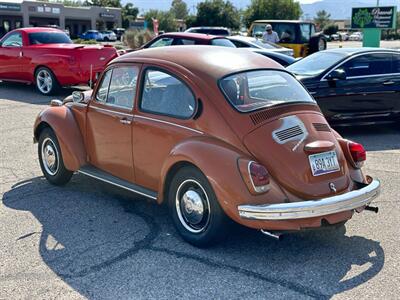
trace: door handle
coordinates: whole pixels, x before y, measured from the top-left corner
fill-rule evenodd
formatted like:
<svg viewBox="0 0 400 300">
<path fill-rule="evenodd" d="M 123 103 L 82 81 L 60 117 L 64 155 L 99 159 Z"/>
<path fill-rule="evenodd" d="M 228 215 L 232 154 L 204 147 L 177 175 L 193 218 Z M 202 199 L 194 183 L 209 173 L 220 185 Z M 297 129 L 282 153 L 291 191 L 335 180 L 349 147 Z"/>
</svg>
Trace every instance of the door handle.
<svg viewBox="0 0 400 300">
<path fill-rule="evenodd" d="M 21 50 L 19 53 L 19 57 L 23 57 L 23 52 Z"/>
<path fill-rule="evenodd" d="M 123 119 L 120 119 L 120 123 L 128 125 L 131 124 L 131 121 L 125 118 L 121 118 Z"/>
<path fill-rule="evenodd" d="M 383 85 L 392 85 L 396 83 L 392 81 L 385 81 L 384 83 L 383 81 Z"/>
</svg>

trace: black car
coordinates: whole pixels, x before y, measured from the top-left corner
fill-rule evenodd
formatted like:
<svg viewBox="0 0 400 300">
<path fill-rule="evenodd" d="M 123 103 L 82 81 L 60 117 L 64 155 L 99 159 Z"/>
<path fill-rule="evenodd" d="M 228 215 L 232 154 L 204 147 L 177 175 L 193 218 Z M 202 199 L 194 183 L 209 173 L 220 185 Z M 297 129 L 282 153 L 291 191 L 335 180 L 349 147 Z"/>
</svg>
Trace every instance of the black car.
<svg viewBox="0 0 400 300">
<path fill-rule="evenodd" d="M 267 49 L 249 48 L 245 48 L 246 50 L 254 52 L 269 58 L 277 62 L 283 66 L 286 67 L 291 64 L 298 60 L 299 59 L 297 59 L 293 57 L 279 52 L 271 51 Z"/>
<path fill-rule="evenodd" d="M 303 83 L 314 97 L 331 125 L 347 125 L 354 124 L 363 125 L 387 122 L 400 122 L 400 51 L 377 48 L 341 48 L 322 51 L 313 54 L 288 66 L 287 70 L 295 74 L 299 80 Z"/>
</svg>

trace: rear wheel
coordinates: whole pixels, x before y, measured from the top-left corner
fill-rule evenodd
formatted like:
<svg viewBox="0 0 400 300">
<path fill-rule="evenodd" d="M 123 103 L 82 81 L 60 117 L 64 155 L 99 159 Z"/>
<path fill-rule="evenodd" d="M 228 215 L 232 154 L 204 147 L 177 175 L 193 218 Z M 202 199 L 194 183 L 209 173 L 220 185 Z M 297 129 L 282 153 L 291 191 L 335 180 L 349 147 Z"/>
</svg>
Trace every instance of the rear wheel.
<svg viewBox="0 0 400 300">
<path fill-rule="evenodd" d="M 319 35 L 311 37 L 309 45 L 309 50 L 310 54 L 320 51 L 326 50 L 327 46 L 327 42 L 325 38 L 321 35 Z"/>
<path fill-rule="evenodd" d="M 44 95 L 51 95 L 55 93 L 58 90 L 59 86 L 55 76 L 54 75 L 51 70 L 45 67 L 41 67 L 36 71 L 35 76 L 36 88 L 37 86 L 38 91 Z"/>
<path fill-rule="evenodd" d="M 184 167 L 178 171 L 172 180 L 168 195 L 170 211 L 174 225 L 181 236 L 188 242 L 196 246 L 201 247 L 208 246 L 221 240 L 226 234 L 227 225 L 229 220 L 220 206 L 213 190 L 206 177 L 196 167 Z"/>
<path fill-rule="evenodd" d="M 38 151 L 40 166 L 44 175 L 49 182 L 55 185 L 63 185 L 67 183 L 70 179 L 74 172 L 68 170 L 65 168 L 58 140 L 52 129 L 46 127 L 41 133 L 39 139 L 38 147 Z"/>
</svg>

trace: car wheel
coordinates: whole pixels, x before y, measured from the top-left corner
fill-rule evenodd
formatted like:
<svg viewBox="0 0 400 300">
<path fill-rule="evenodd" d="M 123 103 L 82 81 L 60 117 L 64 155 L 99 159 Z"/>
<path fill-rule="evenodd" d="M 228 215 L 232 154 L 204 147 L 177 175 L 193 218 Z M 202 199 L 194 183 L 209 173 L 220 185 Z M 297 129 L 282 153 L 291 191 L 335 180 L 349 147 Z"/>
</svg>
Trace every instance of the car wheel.
<svg viewBox="0 0 400 300">
<path fill-rule="evenodd" d="M 110 40 L 108 39 L 110 38 L 106 37 L 105 36 L 104 41 L 108 42 Z"/>
<path fill-rule="evenodd" d="M 318 42 L 318 51 L 322 51 L 326 49 L 327 47 L 327 43 L 325 39 L 320 38 Z"/>
<path fill-rule="evenodd" d="M 40 166 L 44 175 L 49 182 L 55 185 L 63 185 L 67 183 L 70 179 L 73 174 L 73 172 L 66 169 L 64 165 L 62 155 L 58 141 L 56 136 L 52 129 L 46 127 L 41 133 L 39 139 L 38 147 L 38 151 Z"/>
<path fill-rule="evenodd" d="M 327 44 L 326 40 L 323 36 L 319 35 L 315 35 L 310 38 L 309 47 L 309 54 L 311 54 L 320 51 L 325 50 L 327 46 Z"/>
<path fill-rule="evenodd" d="M 51 95 L 55 93 L 58 90 L 59 86 L 55 76 L 54 75 L 51 70 L 45 67 L 41 67 L 36 71 L 35 76 L 36 86 L 38 90 L 38 91 L 44 95 Z"/>
<path fill-rule="evenodd" d="M 168 194 L 170 211 L 174 225 L 183 239 L 192 244 L 199 247 L 205 247 L 221 241 L 227 232 L 227 227 L 229 220 L 220 206 L 213 190 L 206 177 L 196 167 L 184 167 L 178 171 L 172 180 Z"/>
</svg>

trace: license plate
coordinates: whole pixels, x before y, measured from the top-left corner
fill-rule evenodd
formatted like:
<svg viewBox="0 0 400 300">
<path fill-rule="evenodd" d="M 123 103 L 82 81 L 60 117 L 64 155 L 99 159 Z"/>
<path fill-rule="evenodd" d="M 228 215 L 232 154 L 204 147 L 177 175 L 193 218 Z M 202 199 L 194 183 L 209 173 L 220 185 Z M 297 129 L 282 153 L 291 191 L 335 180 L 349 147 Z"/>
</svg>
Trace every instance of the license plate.
<svg viewBox="0 0 400 300">
<path fill-rule="evenodd" d="M 309 161 L 313 176 L 317 176 L 338 171 L 340 169 L 336 153 L 335 151 L 328 151 L 330 152 L 326 152 L 310 155 L 309 156 Z"/>
</svg>

